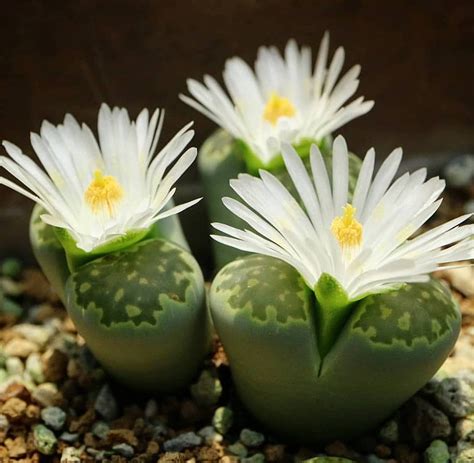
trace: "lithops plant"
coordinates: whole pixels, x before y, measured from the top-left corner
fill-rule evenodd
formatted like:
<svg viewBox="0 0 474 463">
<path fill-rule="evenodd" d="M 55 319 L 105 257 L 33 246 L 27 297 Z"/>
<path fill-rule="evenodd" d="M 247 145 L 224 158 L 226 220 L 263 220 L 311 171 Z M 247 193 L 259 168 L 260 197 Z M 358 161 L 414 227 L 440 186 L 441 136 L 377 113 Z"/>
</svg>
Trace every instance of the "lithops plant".
<svg viewBox="0 0 474 463">
<path fill-rule="evenodd" d="M 435 374 L 453 347 L 460 329 L 460 309 L 441 283 L 426 275 L 454 261 L 474 258 L 473 225 L 459 225 L 470 216 L 463 216 L 409 239 L 437 211 L 444 182 L 436 177 L 425 182 L 426 169 L 405 174 L 392 183 L 401 159 L 401 150 L 397 149 L 387 158 L 372 181 L 375 153 L 370 149 L 363 162 L 353 195 L 349 197 L 349 176 L 347 147 L 343 138 L 339 137 L 334 141 L 332 178 L 327 174 L 322 156 L 315 144 L 310 151 L 311 177 L 291 145 L 283 145 L 284 161 L 298 194 L 294 197 L 274 175 L 262 170 L 259 178 L 242 173 L 231 185 L 241 200 L 223 199 L 227 208 L 247 223 L 245 231 L 223 224 L 213 224 L 223 235 L 213 236 L 219 242 L 252 253 L 225 266 L 216 276 L 210 289 L 210 308 L 215 325 L 229 357 L 233 376 L 241 399 L 251 412 L 273 431 L 294 440 L 311 443 L 334 438 L 349 438 L 365 432 L 385 419 Z"/>
<path fill-rule="evenodd" d="M 354 66 L 338 81 L 344 62 L 344 50 L 340 46 L 328 66 L 329 36 L 326 32 L 321 43 L 313 72 L 312 67 L 311 48 L 305 47 L 299 48 L 294 40 L 288 41 L 283 57 L 275 47 L 260 47 L 253 71 L 241 58 L 234 57 L 226 62 L 223 77 L 230 98 L 217 82 L 210 76 L 204 76 L 204 85 L 194 80 L 188 80 L 187 86 L 192 98 L 181 94 L 182 100 L 218 124 L 221 128 L 206 141 L 200 150 L 198 164 L 206 194 L 206 202 L 211 220 L 239 226 L 239 222 L 227 213 L 221 202 L 222 196 L 232 196 L 228 181 L 244 171 L 256 176 L 258 169 L 263 168 L 283 177 L 282 180 L 288 188 L 292 184 L 284 177 L 284 165 L 280 150 L 280 141 L 290 142 L 302 158 L 308 160 L 310 144 L 317 143 L 324 154 L 329 158 L 330 134 L 346 123 L 368 112 L 373 106 L 373 101 L 364 101 L 362 96 L 343 107 L 358 89 L 360 66 Z M 234 249 L 227 249 L 215 243 L 215 259 L 218 268 L 242 253 Z"/>
<path fill-rule="evenodd" d="M 0 156 L 0 163 L 19 183 L 0 177 L 0 182 L 34 200 L 37 204 L 32 214 L 30 230 L 31 242 L 38 261 L 65 304 L 71 317 L 92 351 L 108 372 L 126 385 L 153 392 L 168 392 L 183 388 L 193 377 L 209 346 L 209 323 L 205 302 L 203 277 L 198 264 L 190 253 L 176 214 L 194 204 L 197 200 L 176 206 L 172 204 L 176 181 L 197 157 L 196 148 L 185 149 L 194 134 L 188 124 L 154 157 L 163 121 L 163 111 L 156 110 L 151 117 L 145 108 L 135 121 L 131 121 L 126 110 L 102 105 L 98 119 L 99 143 L 86 125 L 80 126 L 72 116 L 66 115 L 63 124 L 56 127 L 47 122 L 43 122 L 40 135 L 32 134 L 31 143 L 46 172 L 9 142 L 2 143 L 10 157 Z"/>
</svg>

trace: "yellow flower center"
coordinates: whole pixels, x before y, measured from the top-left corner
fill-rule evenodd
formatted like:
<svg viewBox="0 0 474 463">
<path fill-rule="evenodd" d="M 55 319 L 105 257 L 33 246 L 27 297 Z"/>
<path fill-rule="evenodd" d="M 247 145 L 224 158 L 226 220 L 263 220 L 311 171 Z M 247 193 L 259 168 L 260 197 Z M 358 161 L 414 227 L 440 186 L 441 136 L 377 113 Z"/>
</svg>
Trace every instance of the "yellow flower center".
<svg viewBox="0 0 474 463">
<path fill-rule="evenodd" d="M 270 97 L 265 107 L 263 115 L 264 119 L 269 122 L 273 125 L 275 125 L 280 117 L 292 117 L 296 114 L 296 109 L 289 99 L 278 95 L 277 93 L 273 92 Z"/>
<path fill-rule="evenodd" d="M 362 239 L 363 227 L 354 217 L 356 210 L 352 205 L 347 204 L 343 208 L 343 215 L 333 219 L 331 226 L 331 231 L 339 243 L 342 248 L 360 246 Z"/>
<path fill-rule="evenodd" d="M 120 201 L 123 196 L 123 189 L 114 176 L 104 176 L 100 170 L 96 170 L 94 173 L 94 177 L 84 194 L 85 200 L 91 208 L 94 213 L 97 213 L 101 210 L 106 209 L 109 215 L 112 216 L 114 211 L 115 204 Z"/>
</svg>

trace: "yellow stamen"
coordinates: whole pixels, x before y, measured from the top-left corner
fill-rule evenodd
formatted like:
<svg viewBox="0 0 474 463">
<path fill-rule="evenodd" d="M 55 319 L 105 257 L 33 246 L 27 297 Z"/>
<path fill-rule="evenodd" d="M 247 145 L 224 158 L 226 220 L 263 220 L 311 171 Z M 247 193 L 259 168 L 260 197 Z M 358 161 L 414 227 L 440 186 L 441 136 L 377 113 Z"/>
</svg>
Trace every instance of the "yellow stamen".
<svg viewBox="0 0 474 463">
<path fill-rule="evenodd" d="M 351 204 L 347 204 L 343 208 L 343 215 L 335 218 L 332 222 L 331 227 L 332 232 L 342 248 L 359 246 L 361 244 L 363 228 L 354 216 L 355 216 L 356 209 Z"/>
<path fill-rule="evenodd" d="M 123 189 L 115 177 L 107 175 L 105 177 L 99 169 L 94 172 L 94 177 L 84 194 L 85 200 L 91 208 L 94 213 L 98 213 L 101 209 L 106 209 L 109 215 L 112 216 L 114 211 L 114 207 L 117 202 L 120 201 L 123 196 Z"/>
<path fill-rule="evenodd" d="M 270 96 L 263 113 L 263 118 L 267 121 L 274 125 L 275 125 L 280 117 L 293 117 L 297 111 L 289 99 L 278 95 L 277 93 L 273 92 Z"/>
</svg>

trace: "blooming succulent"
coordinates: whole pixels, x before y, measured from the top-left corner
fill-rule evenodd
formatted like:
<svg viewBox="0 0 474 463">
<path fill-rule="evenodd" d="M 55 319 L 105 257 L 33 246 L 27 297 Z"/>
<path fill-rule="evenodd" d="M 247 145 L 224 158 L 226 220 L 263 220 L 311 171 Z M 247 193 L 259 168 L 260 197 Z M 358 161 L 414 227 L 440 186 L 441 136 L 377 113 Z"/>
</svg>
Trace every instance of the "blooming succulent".
<svg viewBox="0 0 474 463">
<path fill-rule="evenodd" d="M 282 142 L 290 143 L 308 164 L 310 144 L 316 143 L 322 150 L 326 161 L 330 161 L 330 141 L 331 133 L 349 121 L 366 113 L 372 108 L 373 102 L 360 97 L 347 104 L 356 92 L 359 84 L 360 65 L 355 65 L 340 78 L 344 62 L 344 49 L 339 47 L 329 61 L 329 34 L 325 33 L 321 42 L 314 67 L 312 62 L 311 49 L 307 47 L 299 48 L 294 39 L 288 42 L 283 55 L 274 47 L 260 47 L 254 70 L 237 56 L 226 61 L 223 77 L 228 94 L 211 76 L 204 76 L 204 84 L 188 79 L 188 89 L 191 97 L 182 95 L 181 99 L 217 123 L 222 129 L 208 139 L 200 151 L 199 166 L 206 194 L 206 201 L 211 220 L 236 225 L 240 224 L 221 204 L 221 197 L 232 195 L 228 181 L 244 171 L 255 176 L 261 167 L 273 172 L 289 187 L 291 182 L 287 178 L 280 146 Z M 218 269 L 243 253 L 238 250 L 224 247 L 215 242 L 214 254 Z M 353 159 L 353 164 L 357 164 L 357 159 Z"/>
<path fill-rule="evenodd" d="M 339 47 L 328 65 L 329 34 L 325 33 L 320 45 L 314 69 L 312 65 L 311 50 L 308 46 L 300 48 L 294 40 L 288 41 L 283 57 L 275 47 L 260 47 L 253 71 L 241 58 L 233 57 L 226 62 L 223 77 L 230 99 L 212 76 L 204 76 L 204 85 L 192 79 L 188 80 L 188 89 L 193 98 L 182 95 L 181 99 L 211 119 L 248 147 L 247 162 L 255 167 L 272 167 L 277 161 L 282 141 L 298 145 L 306 140 L 319 141 L 346 123 L 368 112 L 373 106 L 373 101 L 366 101 L 361 97 L 344 106 L 357 90 L 359 82 L 360 65 L 355 65 L 338 81 L 344 62 L 344 49 Z"/>
<path fill-rule="evenodd" d="M 38 203 L 32 215 L 30 234 L 35 254 L 40 264 L 65 303 L 72 318 L 91 349 L 108 371 L 126 384 L 151 390 L 168 390 L 181 387 L 192 377 L 207 348 L 208 333 L 202 272 L 190 253 L 176 214 L 196 203 L 199 198 L 175 207 L 172 202 L 176 182 L 197 157 L 196 148 L 185 149 L 194 135 L 189 124 L 181 129 L 155 157 L 165 112 L 156 109 L 151 116 L 145 108 L 133 122 L 124 108 L 110 108 L 104 103 L 98 113 L 98 141 L 86 124 L 80 125 L 72 115 L 66 115 L 63 124 L 56 126 L 44 121 L 39 134 L 31 134 L 31 143 L 43 166 L 43 170 L 17 147 L 9 142 L 2 142 L 9 156 L 0 156 L 0 163 L 17 181 L 0 177 L 0 182 Z M 185 342 L 177 342 L 177 331 L 190 333 Z"/>
<path fill-rule="evenodd" d="M 339 135 L 332 146 L 332 175 L 328 175 L 324 159 L 316 144 L 311 147 L 309 172 L 295 150 L 289 144 L 283 145 L 283 158 L 294 187 L 294 195 L 271 173 L 261 170 L 259 178 L 244 173 L 230 183 L 240 200 L 223 198 L 224 205 L 245 224 L 242 229 L 217 222 L 213 226 L 223 235 L 212 235 L 219 242 L 254 254 L 238 259 L 224 267 L 214 280 L 210 295 L 212 315 L 231 362 L 237 386 L 245 403 L 267 425 L 296 439 L 309 441 L 359 433 L 382 420 L 434 374 L 450 351 L 458 335 L 460 321 L 459 310 L 447 291 L 427 275 L 433 271 L 455 265 L 455 261 L 474 258 L 473 224 L 461 225 L 470 215 L 465 215 L 413 237 L 439 207 L 445 183 L 438 178 L 426 179 L 426 169 L 404 174 L 393 182 L 402 157 L 401 149 L 394 150 L 374 176 L 375 151 L 369 150 L 363 162 L 353 192 L 349 187 L 349 158 L 345 140 Z M 266 366 L 258 370 L 254 357 Z"/>
</svg>

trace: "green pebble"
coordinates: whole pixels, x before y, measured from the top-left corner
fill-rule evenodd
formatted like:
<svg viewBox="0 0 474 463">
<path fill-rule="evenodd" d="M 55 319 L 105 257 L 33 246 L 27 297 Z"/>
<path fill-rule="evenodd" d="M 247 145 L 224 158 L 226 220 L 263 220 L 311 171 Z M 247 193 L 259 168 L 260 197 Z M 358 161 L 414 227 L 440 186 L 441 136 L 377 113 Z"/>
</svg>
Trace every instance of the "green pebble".
<svg viewBox="0 0 474 463">
<path fill-rule="evenodd" d="M 239 442 L 235 442 L 237 443 L 232 444 L 227 447 L 227 450 L 234 455 L 240 457 L 240 458 L 244 458 L 247 456 L 248 452 L 247 448 L 241 443 Z"/>
<path fill-rule="evenodd" d="M 61 408 L 54 406 L 50 406 L 45 408 L 41 412 L 41 417 L 45 424 L 51 428 L 57 431 L 61 430 L 65 424 L 67 415 Z"/>
<path fill-rule="evenodd" d="M 79 434 L 78 433 L 74 433 L 64 432 L 59 436 L 59 439 L 65 442 L 73 444 L 73 443 L 77 442 L 79 438 Z"/>
<path fill-rule="evenodd" d="M 39 424 L 39 425 L 34 426 L 33 430 L 34 444 L 39 452 L 45 455 L 51 455 L 54 453 L 57 443 L 56 437 L 52 431 L 43 425 Z"/>
<path fill-rule="evenodd" d="M 249 429 L 246 428 L 241 431 L 240 436 L 240 441 L 245 445 L 248 447 L 258 447 L 263 444 L 265 438 L 263 434 L 253 431 Z"/>
<path fill-rule="evenodd" d="M 2 384 L 8 378 L 8 374 L 6 370 L 2 368 L 0 370 L 0 384 Z"/>
<path fill-rule="evenodd" d="M 241 463 L 265 463 L 265 456 L 261 453 L 256 453 L 250 457 L 244 458 L 241 459 Z"/>
<path fill-rule="evenodd" d="M 22 375 L 24 372 L 24 367 L 23 363 L 20 358 L 16 357 L 9 357 L 6 361 L 6 369 L 9 376 Z"/>
<path fill-rule="evenodd" d="M 218 432 L 222 434 L 226 434 L 231 427 L 233 422 L 233 413 L 231 409 L 227 407 L 220 407 L 216 409 L 213 418 L 212 423 L 214 427 Z"/>
<path fill-rule="evenodd" d="M 424 463 L 447 463 L 450 458 L 449 450 L 447 445 L 444 441 L 440 440 L 435 440 L 431 442 L 429 447 L 425 450 L 424 455 Z"/>
<path fill-rule="evenodd" d="M 92 427 L 92 432 L 93 434 L 101 439 L 106 439 L 107 436 L 109 432 L 110 428 L 108 424 L 102 421 L 97 421 Z"/>
<path fill-rule="evenodd" d="M 197 382 L 190 387 L 191 393 L 194 398 L 198 404 L 206 406 L 213 405 L 217 403 L 221 395 L 222 391 L 222 386 L 219 379 L 213 374 L 208 370 L 203 370 Z"/>
<path fill-rule="evenodd" d="M 20 276 L 23 267 L 22 263 L 19 259 L 15 258 L 8 258 L 2 261 L 1 268 L 1 272 L 3 275 L 14 279 Z"/>
<path fill-rule="evenodd" d="M 125 456 L 123 457 L 129 458 L 133 457 L 134 453 L 134 451 L 133 447 L 128 444 L 124 443 L 120 443 L 122 444 L 117 444 L 112 447 L 112 450 L 120 455 Z"/>
<path fill-rule="evenodd" d="M 26 371 L 29 373 L 32 379 L 35 383 L 40 384 L 44 382 L 44 378 L 43 365 L 40 355 L 35 352 L 28 356 L 25 366 Z"/>
<path fill-rule="evenodd" d="M 12 317 L 18 318 L 22 315 L 23 311 L 23 308 L 18 304 L 10 299 L 6 297 L 5 296 L 1 302 L 1 304 L 0 309 L 3 314 L 14 316 Z"/>
</svg>

